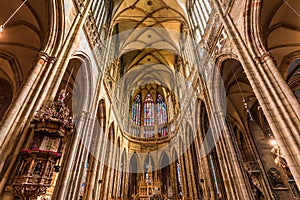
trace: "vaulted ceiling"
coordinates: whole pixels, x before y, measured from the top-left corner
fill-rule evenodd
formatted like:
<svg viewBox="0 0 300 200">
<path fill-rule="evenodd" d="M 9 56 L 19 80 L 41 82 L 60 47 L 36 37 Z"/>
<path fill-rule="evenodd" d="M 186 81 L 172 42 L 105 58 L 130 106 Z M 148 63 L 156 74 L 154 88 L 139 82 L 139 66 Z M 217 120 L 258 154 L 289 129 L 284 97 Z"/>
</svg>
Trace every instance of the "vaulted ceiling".
<svg viewBox="0 0 300 200">
<path fill-rule="evenodd" d="M 256 101 L 254 93 L 246 76 L 240 62 L 236 60 L 232 59 L 227 59 L 222 65 L 221 69 L 221 73 L 225 88 L 226 92 L 227 113 L 234 122 L 240 126 L 245 125 L 249 116 L 244 108 L 244 104 L 243 99 L 244 98 L 248 105 L 250 110 Z"/>
<path fill-rule="evenodd" d="M 300 4 L 298 0 L 264 0 L 262 4 L 261 16 L 262 28 L 264 35 L 264 40 L 268 49 L 275 58 L 277 63 L 281 70 L 284 77 L 286 77 L 287 69 L 285 65 L 285 57 L 298 51 L 299 55 L 300 39 Z"/>
<path fill-rule="evenodd" d="M 124 73 L 133 73 L 131 77 L 134 76 L 136 80 L 130 81 L 135 84 L 142 85 L 150 83 L 163 81 L 165 86 L 170 87 L 177 57 L 180 55 L 180 42 L 183 30 L 187 28 L 187 23 L 185 1 L 169 0 L 127 0 L 125 1 L 120 1 L 115 3 L 113 13 L 112 25 L 115 36 L 115 41 L 119 42 L 117 57 L 121 58 L 122 65 Z"/>
<path fill-rule="evenodd" d="M 49 1 L 39 1 L 29 0 L 13 15 L 13 14 L 23 2 L 22 0 L 12 0 L 8 2 L 6 1 L 0 1 L 0 25 L 6 24 L 0 35 L 0 103 L 0 121 L 11 102 L 16 96 L 27 78 L 41 50 L 46 44 L 49 37 L 48 33 L 49 33 L 51 22 L 51 7 Z"/>
<path fill-rule="evenodd" d="M 131 101 L 137 93 L 145 94 L 153 92 L 155 94 L 160 93 L 167 101 L 169 96 L 176 104 L 173 109 L 177 114 L 179 109 L 179 87 L 182 85 L 181 89 L 184 90 L 186 86 L 184 81 L 183 74 L 180 74 L 183 62 L 181 57 L 182 53 L 183 39 L 188 29 L 188 24 L 185 0 L 125 0 L 121 1 L 114 1 L 110 30 L 113 36 L 110 42 L 110 51 L 109 56 L 113 57 L 112 64 L 107 67 L 106 74 L 112 76 L 117 86 L 113 90 L 120 101 L 125 106 L 129 107 Z M 120 116 L 125 114 L 120 111 Z M 114 76 L 117 72 L 118 76 Z M 121 90 L 115 89 L 119 87 Z"/>
<path fill-rule="evenodd" d="M 267 48 L 275 59 L 278 67 L 283 77 L 292 90 L 296 96 L 300 99 L 300 66 L 299 62 L 300 58 L 300 5 L 299 0 L 264 0 L 263 3 L 261 13 L 262 31 L 264 35 L 264 41 L 266 44 Z"/>
</svg>

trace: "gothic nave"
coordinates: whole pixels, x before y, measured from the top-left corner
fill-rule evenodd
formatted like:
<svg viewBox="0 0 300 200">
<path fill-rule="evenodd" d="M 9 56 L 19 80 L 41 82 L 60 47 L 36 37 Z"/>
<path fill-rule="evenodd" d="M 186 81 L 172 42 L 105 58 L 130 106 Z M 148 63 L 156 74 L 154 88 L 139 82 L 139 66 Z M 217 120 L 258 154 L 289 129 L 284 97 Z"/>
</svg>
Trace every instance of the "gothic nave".
<svg viewBox="0 0 300 200">
<path fill-rule="evenodd" d="M 293 200 L 300 199 L 300 55 L 300 0 L 46 0 L 1 0 L 0 8 L 0 200 L 205 200 Z"/>
</svg>

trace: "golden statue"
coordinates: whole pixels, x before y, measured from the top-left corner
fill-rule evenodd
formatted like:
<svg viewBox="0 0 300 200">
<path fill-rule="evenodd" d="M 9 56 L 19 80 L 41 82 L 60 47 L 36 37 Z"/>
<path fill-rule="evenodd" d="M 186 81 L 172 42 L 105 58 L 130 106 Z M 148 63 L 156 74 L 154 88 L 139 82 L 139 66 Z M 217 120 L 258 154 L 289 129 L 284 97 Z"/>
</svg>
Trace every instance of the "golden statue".
<svg viewBox="0 0 300 200">
<path fill-rule="evenodd" d="M 282 168 L 286 174 L 288 178 L 293 178 L 292 174 L 289 168 L 285 159 L 281 156 L 280 147 L 277 145 L 276 145 L 272 148 L 271 152 L 276 155 L 276 157 L 274 161 L 276 165 Z"/>
</svg>

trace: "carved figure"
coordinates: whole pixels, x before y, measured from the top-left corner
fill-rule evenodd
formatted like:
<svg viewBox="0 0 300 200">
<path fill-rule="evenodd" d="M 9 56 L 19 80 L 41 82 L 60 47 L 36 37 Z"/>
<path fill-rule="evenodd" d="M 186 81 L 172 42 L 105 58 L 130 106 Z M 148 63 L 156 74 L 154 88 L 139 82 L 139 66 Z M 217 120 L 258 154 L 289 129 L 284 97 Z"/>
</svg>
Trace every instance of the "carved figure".
<svg viewBox="0 0 300 200">
<path fill-rule="evenodd" d="M 37 163 L 37 164 L 34 170 L 34 174 L 40 174 L 42 170 L 42 163 Z"/>
<path fill-rule="evenodd" d="M 284 171 L 288 178 L 293 178 L 292 174 L 289 168 L 285 159 L 281 156 L 280 147 L 277 145 L 276 145 L 272 148 L 271 152 L 276 155 L 276 157 L 274 161 L 277 166 L 281 167 Z"/>
<path fill-rule="evenodd" d="M 63 103 L 65 99 L 68 95 L 69 93 L 64 89 L 62 89 L 59 95 L 58 100 L 59 102 Z"/>
<path fill-rule="evenodd" d="M 276 168 L 270 168 L 268 172 L 271 179 L 272 184 L 274 188 L 283 187 L 284 187 L 284 186 L 281 174 L 280 173 Z"/>
</svg>

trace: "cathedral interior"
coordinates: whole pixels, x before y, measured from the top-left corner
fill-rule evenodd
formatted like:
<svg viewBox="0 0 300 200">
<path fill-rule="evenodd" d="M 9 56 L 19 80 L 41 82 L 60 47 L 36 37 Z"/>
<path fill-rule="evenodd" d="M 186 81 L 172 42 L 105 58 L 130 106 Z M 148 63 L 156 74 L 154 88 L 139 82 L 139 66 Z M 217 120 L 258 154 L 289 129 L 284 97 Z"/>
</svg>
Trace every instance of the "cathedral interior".
<svg viewBox="0 0 300 200">
<path fill-rule="evenodd" d="M 1 0 L 0 8 L 0 200 L 172 200 L 300 200 L 300 0 L 294 0 L 46 0 Z"/>
</svg>

